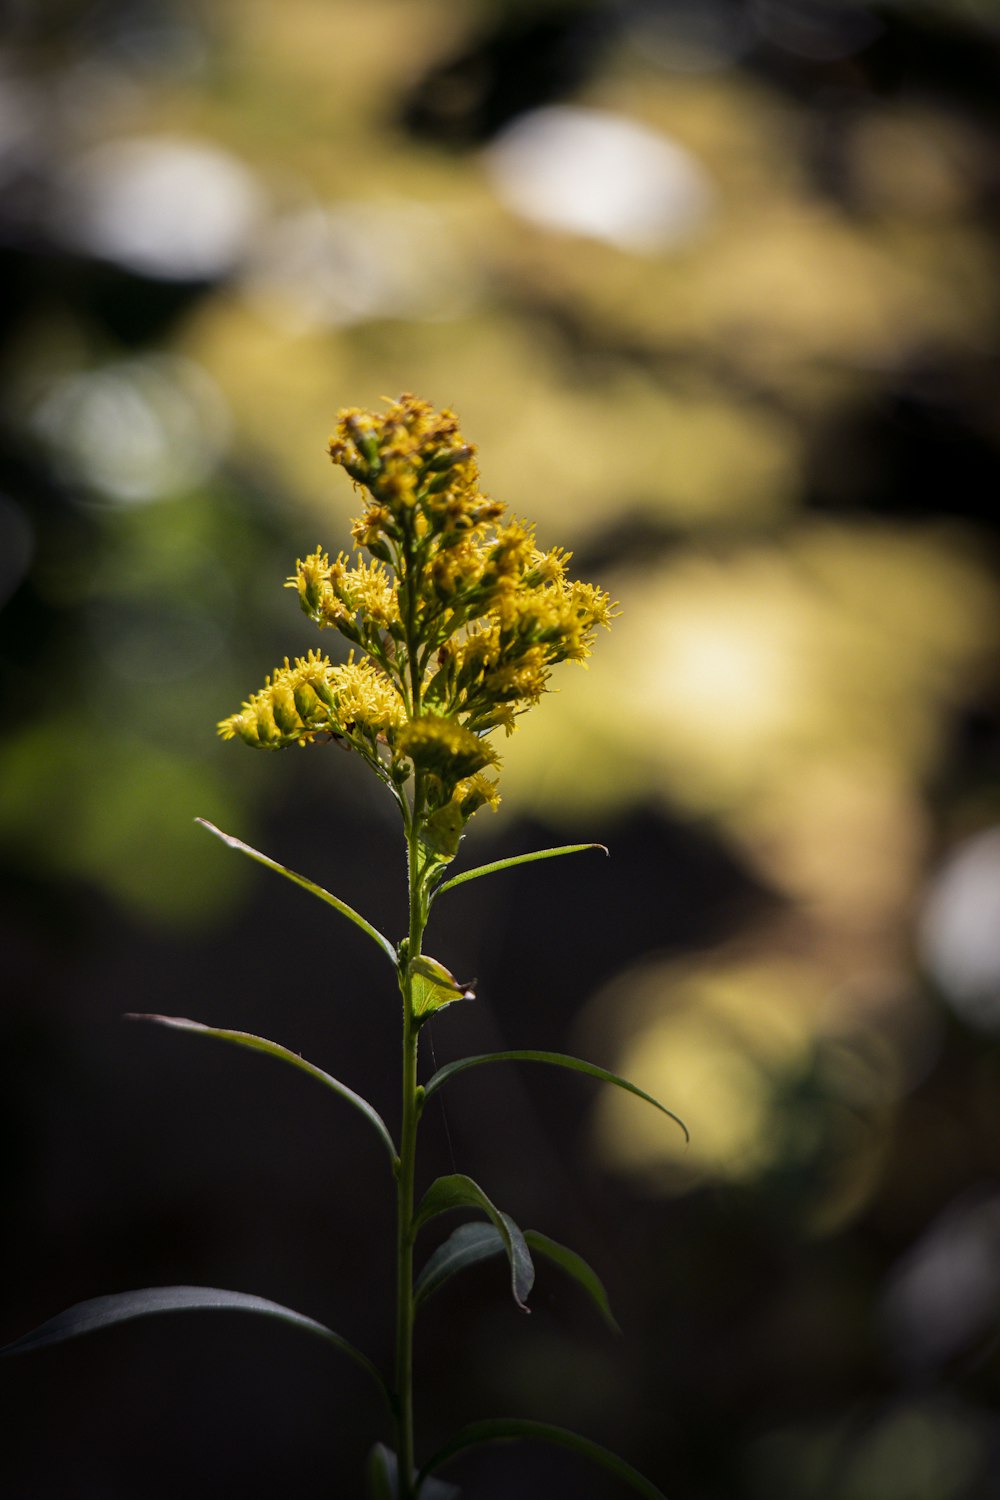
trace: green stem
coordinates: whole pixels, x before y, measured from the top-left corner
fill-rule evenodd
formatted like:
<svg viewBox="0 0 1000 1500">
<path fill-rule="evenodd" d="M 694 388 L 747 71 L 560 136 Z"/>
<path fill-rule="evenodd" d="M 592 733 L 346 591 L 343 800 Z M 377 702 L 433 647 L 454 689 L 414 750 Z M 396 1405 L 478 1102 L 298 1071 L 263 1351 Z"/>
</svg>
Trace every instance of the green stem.
<svg viewBox="0 0 1000 1500">
<path fill-rule="evenodd" d="M 419 1112 L 417 1073 L 418 1027 L 413 1011 L 411 960 L 420 954 L 426 916 L 422 886 L 418 834 L 422 809 L 422 791 L 419 772 L 414 777 L 413 803 L 407 828 L 409 903 L 409 927 L 407 951 L 400 975 L 403 1004 L 402 1071 L 402 1118 L 397 1196 L 397 1300 L 396 1359 L 398 1500 L 414 1500 L 413 1337 L 415 1310 L 413 1283 L 413 1232 L 416 1141 Z"/>
<path fill-rule="evenodd" d="M 415 1500 L 419 1483 L 416 1476 L 413 1400 L 413 1338 L 415 1315 L 413 1263 L 416 1138 L 421 1105 L 417 1065 L 419 1022 L 414 1015 L 412 961 L 419 956 L 428 914 L 425 871 L 419 840 L 425 812 L 425 797 L 422 772 L 414 768 L 410 806 L 403 805 L 407 847 L 409 914 L 408 940 L 399 970 L 403 1007 L 402 1061 L 402 1113 L 397 1200 L 397 1295 L 396 1362 L 398 1500 Z M 419 718 L 422 708 L 422 680 L 416 626 L 416 585 L 419 575 L 419 544 L 408 530 L 401 549 L 400 568 L 407 671 L 402 686 L 408 717 Z"/>
</svg>

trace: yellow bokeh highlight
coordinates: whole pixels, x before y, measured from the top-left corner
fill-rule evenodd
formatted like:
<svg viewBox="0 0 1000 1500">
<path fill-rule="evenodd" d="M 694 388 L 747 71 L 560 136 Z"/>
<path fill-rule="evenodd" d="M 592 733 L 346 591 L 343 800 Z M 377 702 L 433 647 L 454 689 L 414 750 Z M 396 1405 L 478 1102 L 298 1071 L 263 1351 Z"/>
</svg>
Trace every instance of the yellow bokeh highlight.
<svg viewBox="0 0 1000 1500">
<path fill-rule="evenodd" d="M 825 962 L 815 955 L 759 945 L 755 950 L 720 951 L 689 960 L 652 960 L 618 977 L 590 1003 L 582 1029 L 592 1052 L 614 1038 L 615 1066 L 682 1117 L 690 1132 L 689 1143 L 615 1089 L 599 1096 L 592 1118 L 597 1159 L 649 1192 L 685 1193 L 710 1183 L 748 1184 L 792 1170 L 806 1181 L 796 1206 L 797 1228 L 810 1235 L 826 1235 L 842 1227 L 869 1202 L 880 1181 L 889 1141 L 891 1111 L 906 1081 L 905 1051 L 890 1025 L 873 1026 L 871 1016 L 853 1016 L 837 971 L 841 956 Z"/>
<path fill-rule="evenodd" d="M 623 977 L 595 1002 L 589 1019 L 596 1027 L 600 1014 L 617 1009 L 627 995 L 627 1020 L 617 1013 L 615 1023 L 631 1030 L 615 1060 L 623 1073 L 679 1114 L 692 1134 L 690 1144 L 662 1127 L 662 1120 L 632 1107 L 636 1102 L 612 1090 L 601 1098 L 595 1112 L 598 1152 L 606 1163 L 636 1174 L 656 1186 L 688 1188 L 707 1178 L 741 1181 L 755 1177 L 772 1162 L 778 1144 L 773 1097 L 777 1084 L 805 1069 L 810 1056 L 816 1019 L 822 1010 L 827 991 L 825 979 L 807 964 L 773 958 L 730 960 L 721 957 L 697 967 L 658 962 Z"/>
<path fill-rule="evenodd" d="M 926 838 L 920 801 L 922 783 L 935 764 L 950 704 L 984 678 L 997 654 L 1000 600 L 985 567 L 957 533 L 935 528 L 901 537 L 888 526 L 815 522 L 792 531 L 785 545 L 757 543 L 731 551 L 688 548 L 659 564 L 608 580 L 623 612 L 593 669 L 583 681 L 568 677 L 546 715 L 523 727 L 507 756 L 510 800 L 573 812 L 658 798 L 687 816 L 710 818 L 766 878 L 793 897 L 855 922 L 897 920 L 912 892 Z"/>
</svg>

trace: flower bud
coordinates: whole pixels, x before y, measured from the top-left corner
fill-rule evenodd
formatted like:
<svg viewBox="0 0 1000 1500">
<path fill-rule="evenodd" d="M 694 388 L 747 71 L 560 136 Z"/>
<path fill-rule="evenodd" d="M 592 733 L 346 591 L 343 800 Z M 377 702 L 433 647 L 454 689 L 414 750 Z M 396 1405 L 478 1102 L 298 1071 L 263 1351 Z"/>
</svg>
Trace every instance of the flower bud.
<svg viewBox="0 0 1000 1500">
<path fill-rule="evenodd" d="M 285 682 L 276 682 L 270 692 L 272 714 L 278 729 L 285 735 L 298 735 L 304 726 L 298 712 L 292 690 Z"/>
</svg>

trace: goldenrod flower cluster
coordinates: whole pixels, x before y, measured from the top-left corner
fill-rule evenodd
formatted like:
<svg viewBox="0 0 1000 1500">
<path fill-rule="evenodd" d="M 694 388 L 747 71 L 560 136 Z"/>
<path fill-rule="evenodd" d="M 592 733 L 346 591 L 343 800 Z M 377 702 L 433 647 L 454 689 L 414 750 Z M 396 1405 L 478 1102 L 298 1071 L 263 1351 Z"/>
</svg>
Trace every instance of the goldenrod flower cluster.
<svg viewBox="0 0 1000 1500">
<path fill-rule="evenodd" d="M 288 586 L 296 589 L 303 611 L 321 628 L 333 627 L 364 655 L 339 666 L 315 652 L 277 669 L 258 693 L 218 726 L 222 736 L 270 749 L 330 736 L 359 751 L 401 799 L 409 776 L 419 779 L 423 841 L 444 859 L 454 854 L 465 822 L 480 805 L 497 803 L 496 781 L 487 774 L 500 760 L 485 738 L 500 726 L 510 734 L 518 715 L 539 701 L 555 664 L 589 657 L 598 626 L 608 626 L 615 610 L 604 590 L 567 578 L 570 553 L 539 549 L 532 525 L 505 517 L 505 508 L 481 492 L 474 448 L 463 439 L 455 415 L 406 394 L 382 412 L 342 410 L 329 445 L 330 455 L 366 493 L 365 509 L 353 527 L 354 546 L 370 555 L 354 563 L 341 552 L 333 562 L 321 547 L 299 562 Z"/>
<path fill-rule="evenodd" d="M 224 739 L 240 738 L 254 747 L 279 748 L 295 743 L 303 745 L 313 742 L 319 733 L 364 743 L 372 754 L 391 729 L 401 729 L 406 723 L 403 701 L 392 685 L 370 661 L 354 662 L 353 653 L 346 664 L 333 665 L 328 658 L 314 651 L 290 665 L 288 659 L 266 679 L 264 688 L 244 703 L 242 710 L 220 723 L 219 732 Z"/>
</svg>

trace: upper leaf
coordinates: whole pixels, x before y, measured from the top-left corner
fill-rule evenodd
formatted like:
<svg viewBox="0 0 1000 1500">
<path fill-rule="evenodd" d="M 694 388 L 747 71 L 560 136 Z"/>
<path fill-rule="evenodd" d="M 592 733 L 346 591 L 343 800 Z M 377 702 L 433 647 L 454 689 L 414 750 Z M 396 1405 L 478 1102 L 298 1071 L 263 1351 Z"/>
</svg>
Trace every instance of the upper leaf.
<svg viewBox="0 0 1000 1500">
<path fill-rule="evenodd" d="M 125 1018 L 148 1021 L 174 1028 L 217 1038 L 276 1057 L 294 1066 L 331 1089 L 360 1111 L 374 1127 L 389 1152 L 394 1169 L 398 1161 L 396 1147 L 385 1123 L 371 1104 L 360 1095 L 338 1080 L 283 1046 L 267 1039 L 241 1031 L 212 1027 L 186 1018 L 149 1014 L 130 1013 Z"/>
<path fill-rule="evenodd" d="M 512 1061 L 534 1061 L 562 1067 L 612 1084 L 648 1102 L 675 1122 L 684 1133 L 686 1140 L 690 1139 L 688 1130 L 681 1118 L 653 1097 L 629 1081 L 599 1066 L 565 1054 L 531 1050 L 508 1050 L 472 1056 L 457 1060 L 442 1067 L 434 1074 L 425 1087 L 424 1098 L 428 1098 L 452 1077 L 471 1067 L 493 1062 Z"/>
<path fill-rule="evenodd" d="M 397 960 L 396 950 L 387 938 L 350 906 L 317 884 L 282 865 L 238 839 L 225 833 L 203 818 L 194 819 L 229 847 L 243 853 L 253 860 L 283 876 L 313 894 L 348 918 L 371 938 L 387 955 L 394 965 Z"/>
<path fill-rule="evenodd" d="M 590 850 L 599 850 L 608 856 L 608 847 L 598 843 L 587 843 L 552 848 L 514 856 L 489 863 L 459 874 L 449 879 L 438 887 L 435 894 L 437 896 L 462 884 L 487 875 L 532 862 Z"/>
<path fill-rule="evenodd" d="M 426 1019 L 435 1012 L 457 1001 L 475 999 L 475 990 L 472 984 L 462 984 L 441 962 L 422 953 L 410 961 L 409 969 L 414 1017 L 420 1020 Z"/>
</svg>

